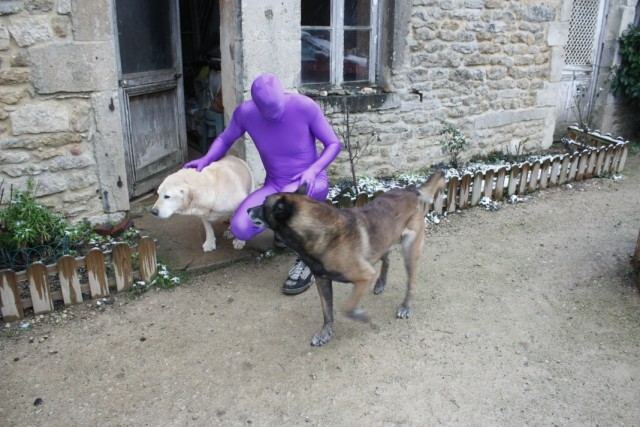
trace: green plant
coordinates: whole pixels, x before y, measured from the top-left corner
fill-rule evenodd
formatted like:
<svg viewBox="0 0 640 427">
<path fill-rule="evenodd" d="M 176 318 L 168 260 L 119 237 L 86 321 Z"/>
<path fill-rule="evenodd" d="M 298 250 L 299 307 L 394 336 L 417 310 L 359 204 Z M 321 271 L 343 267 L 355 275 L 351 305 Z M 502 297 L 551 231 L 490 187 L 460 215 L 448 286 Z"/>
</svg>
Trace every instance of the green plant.
<svg viewBox="0 0 640 427">
<path fill-rule="evenodd" d="M 360 141 L 353 137 L 355 132 L 357 121 L 351 116 L 349 107 L 346 96 L 343 100 L 344 122 L 343 128 L 341 132 L 338 132 L 342 138 L 343 146 L 346 150 L 349 158 L 352 182 L 353 187 L 356 189 L 357 194 L 360 190 L 358 187 L 358 181 L 356 177 L 356 165 L 360 158 L 361 154 L 365 152 L 371 142 L 379 136 L 373 132 L 366 141 L 361 144 Z"/>
<path fill-rule="evenodd" d="M 587 85 L 578 85 L 573 100 L 571 107 L 576 114 L 578 122 L 578 126 L 584 133 L 591 131 L 591 126 L 593 118 L 593 113 L 595 109 L 589 106 L 589 91 Z M 594 97 L 598 98 L 604 89 L 601 87 L 595 91 Z"/>
<path fill-rule="evenodd" d="M 144 281 L 139 281 L 135 282 L 129 296 L 136 297 L 141 295 L 152 289 L 171 289 L 177 286 L 181 283 L 180 277 L 172 275 L 165 264 L 158 262 L 157 266 L 158 272 L 157 276 L 149 283 L 145 283 Z"/>
<path fill-rule="evenodd" d="M 640 27 L 630 25 L 620 38 L 619 42 L 621 61 L 620 65 L 613 69 L 613 76 L 611 86 L 612 93 L 624 95 L 627 99 L 636 105 L 640 102 Z"/>
<path fill-rule="evenodd" d="M 454 168 L 458 168 L 460 165 L 460 155 L 469 145 L 469 143 L 459 129 L 449 123 L 445 123 L 445 127 L 440 131 L 439 135 L 446 135 L 445 139 L 440 140 L 443 154 L 448 154 L 449 156 L 450 165 Z"/>
<path fill-rule="evenodd" d="M 34 183 L 30 178 L 27 182 L 26 190 L 11 192 L 9 201 L 6 208 L 0 210 L 0 245 L 7 249 L 26 249 L 57 242 L 64 241 L 67 222 L 65 218 L 37 202 L 34 197 Z"/>
<path fill-rule="evenodd" d="M 513 143 L 513 145 L 509 148 L 504 148 L 501 150 L 492 151 L 487 154 L 478 154 L 473 156 L 469 159 L 469 163 L 484 163 L 489 164 L 512 163 L 523 163 L 531 156 L 525 152 L 525 145 L 529 138 L 525 137 L 524 139 Z"/>
</svg>

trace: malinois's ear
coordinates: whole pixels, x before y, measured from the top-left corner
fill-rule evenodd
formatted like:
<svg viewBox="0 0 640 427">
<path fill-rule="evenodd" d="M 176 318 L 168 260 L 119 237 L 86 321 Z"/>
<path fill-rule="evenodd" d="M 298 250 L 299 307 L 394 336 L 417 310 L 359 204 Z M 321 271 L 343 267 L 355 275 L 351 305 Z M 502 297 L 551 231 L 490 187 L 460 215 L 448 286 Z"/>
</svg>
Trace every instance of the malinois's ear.
<svg viewBox="0 0 640 427">
<path fill-rule="evenodd" d="M 307 183 L 303 183 L 296 191 L 295 194 L 306 195 L 307 195 L 307 191 L 308 187 Z"/>
<path fill-rule="evenodd" d="M 272 212 L 272 216 L 279 222 L 283 222 L 289 219 L 292 214 L 293 210 L 291 205 L 283 198 L 279 198 L 273 205 L 271 210 Z"/>
</svg>

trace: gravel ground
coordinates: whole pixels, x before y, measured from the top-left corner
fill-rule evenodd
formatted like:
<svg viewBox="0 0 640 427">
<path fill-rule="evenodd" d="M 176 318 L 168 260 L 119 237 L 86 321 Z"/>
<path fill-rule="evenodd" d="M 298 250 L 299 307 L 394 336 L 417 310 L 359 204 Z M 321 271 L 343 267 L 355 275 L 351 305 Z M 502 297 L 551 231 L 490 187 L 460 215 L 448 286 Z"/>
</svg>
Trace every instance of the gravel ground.
<svg viewBox="0 0 640 427">
<path fill-rule="evenodd" d="M 640 426 L 640 300 L 631 261 L 640 228 L 640 158 L 630 157 L 621 180 L 595 179 L 536 193 L 532 199 L 520 204 L 499 204 L 497 212 L 476 208 L 446 217 L 439 225 L 429 225 L 420 271 L 420 285 L 412 318 L 395 320 L 395 309 L 403 298 L 405 277 L 399 253 L 394 250 L 388 288 L 380 296 L 366 295 L 362 304 L 373 320 L 368 324 L 354 322 L 338 314 L 332 342 L 321 348 L 310 347 L 310 338 L 323 321 L 316 289 L 294 297 L 283 296 L 279 289 L 294 259 L 286 253 L 269 260 L 253 259 L 189 279 L 173 291 L 153 291 L 133 300 L 119 294 L 110 305 L 85 304 L 33 320 L 33 329 L 19 332 L 19 322 L 4 328 L 0 344 L 0 424 L 4 426 L 48 426 L 407 425 L 506 426 L 519 425 Z M 336 306 L 345 304 L 351 286 L 336 284 Z"/>
</svg>

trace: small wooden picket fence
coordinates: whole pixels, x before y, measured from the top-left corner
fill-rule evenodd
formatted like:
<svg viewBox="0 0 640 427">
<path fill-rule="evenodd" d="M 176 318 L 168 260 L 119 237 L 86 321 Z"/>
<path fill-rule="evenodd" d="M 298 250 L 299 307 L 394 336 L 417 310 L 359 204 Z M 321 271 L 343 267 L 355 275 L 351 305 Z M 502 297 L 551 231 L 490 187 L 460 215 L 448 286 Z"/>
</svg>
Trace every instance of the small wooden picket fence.
<svg viewBox="0 0 640 427">
<path fill-rule="evenodd" d="M 449 178 L 445 187 L 445 193 L 440 195 L 427 209 L 441 215 L 476 206 L 484 196 L 494 201 L 499 201 L 506 197 L 518 196 L 571 182 L 623 172 L 628 152 L 628 142 L 595 132 L 586 134 L 574 127 L 569 127 L 570 134 L 574 137 L 578 135 L 585 136 L 591 147 L 573 154 L 561 154 L 545 158 L 541 161 L 527 162 L 466 174 Z M 340 208 L 363 206 L 384 191 L 380 190 L 372 195 L 361 193 L 354 198 L 345 196 L 331 203 Z"/>
<path fill-rule="evenodd" d="M 33 308 L 34 315 L 54 311 L 54 302 L 62 301 L 66 307 L 83 302 L 83 293 L 89 293 L 92 299 L 98 299 L 110 295 L 110 286 L 118 292 L 130 290 L 134 282 L 134 277 L 138 276 L 146 283 L 152 282 L 157 273 L 157 260 L 155 242 L 149 237 L 144 237 L 133 248 L 124 243 L 116 243 L 111 252 L 104 252 L 97 248 L 89 251 L 85 257 L 77 258 L 67 255 L 63 256 L 54 264 L 48 265 L 38 262 L 29 265 L 25 271 L 17 272 L 8 269 L 0 270 L 0 309 L 5 323 L 25 318 L 25 309 Z M 21 299 L 19 283 L 28 282 L 30 298 Z M 61 290 L 52 291 L 49 275 L 57 275 Z M 136 251 L 139 255 L 139 271 L 133 271 L 132 256 Z M 78 268 L 86 267 L 87 284 L 81 284 Z M 113 269 L 113 276 L 107 274 L 106 262 L 110 259 Z"/>
</svg>

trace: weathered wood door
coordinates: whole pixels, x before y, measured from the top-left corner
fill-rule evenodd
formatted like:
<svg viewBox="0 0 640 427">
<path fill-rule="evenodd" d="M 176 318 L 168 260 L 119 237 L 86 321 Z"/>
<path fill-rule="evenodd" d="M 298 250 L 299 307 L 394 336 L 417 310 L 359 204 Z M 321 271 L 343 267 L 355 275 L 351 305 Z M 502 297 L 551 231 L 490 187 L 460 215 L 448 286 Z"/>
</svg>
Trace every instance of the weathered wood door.
<svg viewBox="0 0 640 427">
<path fill-rule="evenodd" d="M 118 35 L 117 39 L 120 63 L 119 78 L 121 106 L 123 118 L 128 179 L 130 198 L 138 196 L 156 188 L 168 174 L 181 166 L 185 161 L 187 153 L 186 130 L 184 120 L 184 101 L 182 81 L 182 65 L 180 49 L 179 13 L 177 0 L 115 0 L 115 11 Z"/>
<path fill-rule="evenodd" d="M 587 123 L 598 89 L 595 85 L 600 57 L 600 50 L 603 28 L 603 17 L 607 0 L 574 0 L 567 45 L 565 47 L 565 65 L 562 72 L 556 118 L 556 127 L 554 133 L 555 140 L 566 134 L 568 125 Z"/>
</svg>

